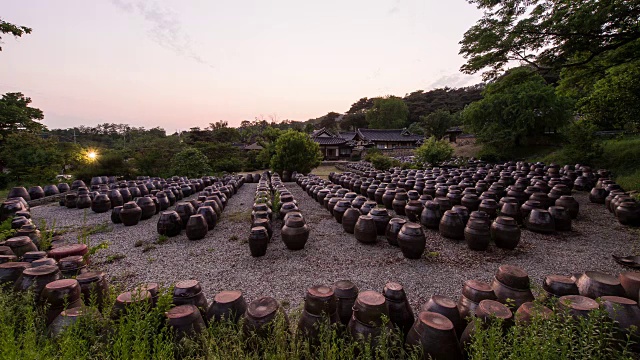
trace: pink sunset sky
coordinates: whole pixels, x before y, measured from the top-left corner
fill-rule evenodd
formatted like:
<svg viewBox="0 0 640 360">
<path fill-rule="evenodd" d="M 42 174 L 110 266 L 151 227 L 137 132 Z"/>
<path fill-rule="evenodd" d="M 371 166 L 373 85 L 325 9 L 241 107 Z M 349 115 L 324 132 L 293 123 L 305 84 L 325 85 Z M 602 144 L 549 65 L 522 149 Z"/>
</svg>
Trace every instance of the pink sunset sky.
<svg viewBox="0 0 640 360">
<path fill-rule="evenodd" d="M 458 70 L 465 60 L 458 54 L 461 37 L 481 16 L 481 12 L 464 0 L 396 0 L 254 1 L 214 1 L 106 0 L 102 1 L 62 0 L 0 0 L 0 16 L 4 21 L 33 28 L 33 33 L 18 39 L 5 35 L 0 56 L 0 92 L 24 92 L 45 114 L 44 124 L 52 129 L 111 122 L 151 128 L 158 126 L 172 132 L 223 120 L 234 126 L 257 117 L 297 120 L 302 121 L 321 116 L 330 111 L 345 112 L 358 98 L 391 95 L 403 96 L 415 90 L 472 85 L 480 81 L 480 76 L 463 75 Z"/>
</svg>

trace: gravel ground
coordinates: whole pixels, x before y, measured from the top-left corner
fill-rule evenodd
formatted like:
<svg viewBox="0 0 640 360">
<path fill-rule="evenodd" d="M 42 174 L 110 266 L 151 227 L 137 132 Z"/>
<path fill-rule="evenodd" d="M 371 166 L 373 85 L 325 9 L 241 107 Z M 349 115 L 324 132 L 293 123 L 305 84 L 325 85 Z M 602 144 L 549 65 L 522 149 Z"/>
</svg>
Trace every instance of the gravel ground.
<svg viewBox="0 0 640 360">
<path fill-rule="evenodd" d="M 427 229 L 427 256 L 418 260 L 405 259 L 398 248 L 389 245 L 382 236 L 375 245 L 361 244 L 330 216 L 329 212 L 312 199 L 296 183 L 288 183 L 287 188 L 292 192 L 311 230 L 311 236 L 304 250 L 294 252 L 287 250 L 280 238 L 280 222 L 274 222 L 274 236 L 265 257 L 251 258 L 247 241 L 250 228 L 250 213 L 257 184 L 245 184 L 230 200 L 218 225 L 201 241 L 189 241 L 184 233 L 148 249 L 158 238 L 156 227 L 158 215 L 133 227 L 110 224 L 110 213 L 98 214 L 88 211 L 85 217 L 81 211 L 50 205 L 32 208 L 33 219 L 45 219 L 50 224 L 55 218 L 56 226 L 98 225 L 107 222 L 112 230 L 91 235 L 91 244 L 109 241 L 109 249 L 101 250 L 92 257 L 92 267 L 106 271 L 114 282 L 129 288 L 143 282 L 158 282 L 167 286 L 183 279 L 198 279 L 209 300 L 220 290 L 241 289 L 249 301 L 262 296 L 272 296 L 295 307 L 302 303 L 306 288 L 315 284 L 330 284 L 341 279 L 350 279 L 362 290 L 381 290 L 387 281 L 402 283 L 415 310 L 433 294 L 445 295 L 457 300 L 465 280 L 472 279 L 490 281 L 501 263 L 517 265 L 527 270 L 533 283 L 539 285 L 546 274 L 568 274 L 590 270 L 600 270 L 614 275 L 628 270 L 613 261 L 610 255 L 632 255 L 640 252 L 638 230 L 622 227 L 602 205 L 590 204 L 586 193 L 573 194 L 581 205 L 579 218 L 574 221 L 572 232 L 553 235 L 542 235 L 523 230 L 521 243 L 515 251 L 504 251 L 492 245 L 487 252 L 475 252 L 468 249 L 465 243 L 446 239 Z M 70 232 L 64 236 L 69 242 L 76 242 L 77 234 Z M 108 257 L 119 254 L 126 255 L 123 259 L 107 262 Z M 137 241 L 142 241 L 145 245 L 135 247 Z"/>
</svg>

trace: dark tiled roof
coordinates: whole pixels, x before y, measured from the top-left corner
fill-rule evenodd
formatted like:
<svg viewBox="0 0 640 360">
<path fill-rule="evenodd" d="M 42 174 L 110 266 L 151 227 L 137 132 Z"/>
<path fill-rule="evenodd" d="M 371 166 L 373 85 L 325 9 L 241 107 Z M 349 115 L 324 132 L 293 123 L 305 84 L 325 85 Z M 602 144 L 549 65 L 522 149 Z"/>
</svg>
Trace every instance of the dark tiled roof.
<svg viewBox="0 0 640 360">
<path fill-rule="evenodd" d="M 415 142 L 420 140 L 424 138 L 424 136 L 420 135 L 411 134 L 408 130 L 404 129 L 365 129 L 359 128 L 358 132 L 363 140 L 370 141 L 404 142 Z"/>
<path fill-rule="evenodd" d="M 321 145 L 339 145 L 344 144 L 348 141 L 344 139 L 336 137 L 317 137 L 312 140 Z"/>
<path fill-rule="evenodd" d="M 342 138 L 349 141 L 354 139 L 357 133 L 355 132 L 343 132 L 339 134 Z"/>
<path fill-rule="evenodd" d="M 262 150 L 263 148 L 263 147 L 256 143 L 255 143 L 248 145 L 243 148 L 246 150 Z"/>
</svg>

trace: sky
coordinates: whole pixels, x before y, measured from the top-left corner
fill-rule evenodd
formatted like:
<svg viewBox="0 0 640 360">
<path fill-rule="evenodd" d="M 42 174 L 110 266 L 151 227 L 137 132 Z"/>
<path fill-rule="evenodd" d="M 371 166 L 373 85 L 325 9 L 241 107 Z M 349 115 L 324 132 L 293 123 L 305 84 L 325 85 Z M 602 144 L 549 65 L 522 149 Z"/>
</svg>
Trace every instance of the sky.
<svg viewBox="0 0 640 360">
<path fill-rule="evenodd" d="M 33 32 L 18 39 L 5 35 L 0 54 L 0 93 L 23 92 L 45 115 L 44 124 L 51 128 L 67 128 L 81 125 L 90 126 L 103 123 L 123 123 L 146 128 L 160 127 L 172 132 L 223 120 L 236 127 L 242 120 L 265 119 L 306 121 L 333 111 L 343 113 L 360 98 L 390 95 L 403 96 L 410 92 L 447 86 L 460 87 L 480 83 L 480 75 L 464 75 L 458 70 L 465 61 L 458 53 L 463 34 L 482 16 L 481 12 L 465 0 L 335 0 L 311 1 L 273 0 L 269 1 L 123 0 L 0 0 L 0 16 L 4 21 L 33 28 Z"/>
</svg>

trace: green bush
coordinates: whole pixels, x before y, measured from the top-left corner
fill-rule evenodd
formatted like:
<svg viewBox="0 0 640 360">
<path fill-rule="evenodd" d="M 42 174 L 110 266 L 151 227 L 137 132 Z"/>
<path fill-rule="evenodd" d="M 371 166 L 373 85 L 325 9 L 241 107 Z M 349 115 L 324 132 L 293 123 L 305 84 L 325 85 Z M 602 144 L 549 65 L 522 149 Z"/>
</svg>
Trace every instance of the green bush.
<svg viewBox="0 0 640 360">
<path fill-rule="evenodd" d="M 178 176 L 199 177 L 212 173 L 212 170 L 209 164 L 209 159 L 199 150 L 195 148 L 186 148 L 175 155 L 171 161 L 173 174 Z"/>
<path fill-rule="evenodd" d="M 372 164 L 377 170 L 387 170 L 393 167 L 400 165 L 399 161 L 387 156 L 379 154 L 375 154 L 370 156 L 369 155 L 369 160 Z"/>
<path fill-rule="evenodd" d="M 568 163 L 578 163 L 592 165 L 599 159 L 600 159 L 603 153 L 603 148 L 598 137 L 595 134 L 597 127 L 591 122 L 583 120 L 579 120 L 574 122 L 567 127 L 566 134 L 568 142 L 564 147 L 565 156 Z"/>
<path fill-rule="evenodd" d="M 422 162 L 431 164 L 436 165 L 451 158 L 454 152 L 454 150 L 447 140 L 438 140 L 433 136 L 432 136 L 423 143 L 417 150 L 416 148 L 416 158 Z"/>
<path fill-rule="evenodd" d="M 288 130 L 277 139 L 275 143 L 275 153 L 271 160 L 271 168 L 276 172 L 282 174 L 283 171 L 304 173 L 308 173 L 313 169 L 320 165 L 322 158 L 319 144 L 312 140 L 308 134 L 292 130 Z"/>
</svg>

